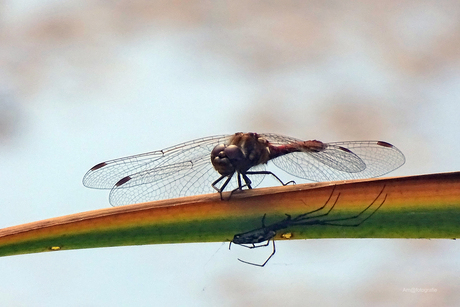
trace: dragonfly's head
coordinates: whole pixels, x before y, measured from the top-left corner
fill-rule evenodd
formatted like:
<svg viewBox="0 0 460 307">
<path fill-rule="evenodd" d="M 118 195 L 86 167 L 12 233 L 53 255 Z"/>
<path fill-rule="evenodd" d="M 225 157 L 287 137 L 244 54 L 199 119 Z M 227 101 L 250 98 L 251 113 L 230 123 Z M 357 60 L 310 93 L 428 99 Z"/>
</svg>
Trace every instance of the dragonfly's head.
<svg viewBox="0 0 460 307">
<path fill-rule="evenodd" d="M 211 153 L 211 161 L 215 169 L 222 175 L 226 176 L 231 175 L 236 171 L 244 174 L 251 168 L 260 164 L 266 163 L 270 158 L 269 142 L 264 138 L 254 133 L 239 133 L 234 135 L 228 144 L 220 144 L 214 147 Z"/>
<path fill-rule="evenodd" d="M 211 161 L 214 167 L 220 174 L 225 176 L 233 174 L 235 171 L 235 164 L 238 164 L 238 161 L 242 161 L 246 158 L 240 148 L 235 145 L 229 145 L 221 144 L 216 146 L 215 146 L 211 153 Z"/>
</svg>

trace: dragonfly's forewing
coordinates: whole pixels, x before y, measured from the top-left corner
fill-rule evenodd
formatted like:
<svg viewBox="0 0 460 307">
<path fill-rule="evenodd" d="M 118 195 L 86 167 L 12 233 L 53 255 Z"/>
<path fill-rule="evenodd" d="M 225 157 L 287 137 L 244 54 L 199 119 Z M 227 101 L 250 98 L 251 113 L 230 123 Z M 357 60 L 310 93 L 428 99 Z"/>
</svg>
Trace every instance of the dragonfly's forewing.
<svg viewBox="0 0 460 307">
<path fill-rule="evenodd" d="M 232 136 L 228 135 L 212 136 L 187 142 L 161 150 L 120 158 L 100 163 L 89 170 L 85 175 L 83 179 L 83 183 L 86 187 L 102 189 L 112 189 L 117 182 L 124 177 L 150 170 L 167 165 L 202 159 L 206 157 L 210 158 L 210 151 L 218 144 L 225 143 Z"/>
<path fill-rule="evenodd" d="M 221 135 L 194 140 L 161 150 L 112 160 L 98 164 L 87 172 L 83 179 L 83 184 L 88 187 L 103 189 L 111 189 L 109 200 L 113 206 L 117 206 L 163 199 L 211 193 L 215 191 L 210 184 L 221 175 L 213 168 L 210 157 L 210 153 L 217 144 L 226 144 L 232 135 Z M 264 175 L 250 175 L 254 188 L 263 180 Z M 233 176 L 226 189 L 231 190 L 238 187 L 237 177 Z M 259 171 L 265 169 L 265 165 L 259 165 L 250 169 Z"/>
</svg>

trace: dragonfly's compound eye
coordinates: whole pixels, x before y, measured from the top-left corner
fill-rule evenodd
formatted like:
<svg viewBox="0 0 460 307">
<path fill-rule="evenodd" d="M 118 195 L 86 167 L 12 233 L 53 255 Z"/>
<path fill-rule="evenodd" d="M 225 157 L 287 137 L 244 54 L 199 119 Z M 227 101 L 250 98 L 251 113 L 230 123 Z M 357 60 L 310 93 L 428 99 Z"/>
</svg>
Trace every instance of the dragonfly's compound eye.
<svg viewBox="0 0 460 307">
<path fill-rule="evenodd" d="M 226 147 L 226 145 L 222 144 L 218 144 L 220 145 L 215 146 L 211 153 L 211 159 L 214 159 L 215 157 L 222 156 Z"/>
<path fill-rule="evenodd" d="M 243 153 L 239 147 L 235 145 L 228 145 L 230 146 L 226 147 L 224 151 L 226 156 L 231 160 L 239 160 L 244 159 L 244 155 Z"/>
<path fill-rule="evenodd" d="M 211 153 L 211 161 L 216 171 L 220 173 L 222 175 L 229 175 L 234 173 L 235 169 L 232 164 L 228 156 L 227 155 L 226 150 L 229 146 L 222 144 L 215 146 Z"/>
</svg>

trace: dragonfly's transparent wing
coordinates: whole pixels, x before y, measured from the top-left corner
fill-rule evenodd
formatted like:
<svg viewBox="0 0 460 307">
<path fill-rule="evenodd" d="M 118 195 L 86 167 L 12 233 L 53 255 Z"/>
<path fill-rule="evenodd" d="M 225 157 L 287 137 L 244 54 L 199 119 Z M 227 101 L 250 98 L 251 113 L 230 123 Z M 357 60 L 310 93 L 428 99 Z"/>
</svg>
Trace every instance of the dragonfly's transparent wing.
<svg viewBox="0 0 460 307">
<path fill-rule="evenodd" d="M 220 175 L 214 168 L 211 163 L 208 155 L 198 159 L 162 166 L 147 170 L 125 177 L 115 184 L 110 193 L 109 200 L 112 206 L 117 206 L 163 199 L 211 193 L 215 192 L 211 185 Z M 225 190 L 232 190 L 238 188 L 237 176 L 235 172 Z M 263 179 L 265 175 L 261 174 L 255 175 L 248 175 L 253 183 L 253 187 L 257 186 Z M 258 165 L 250 169 L 252 170 L 261 171 L 265 170 L 265 165 Z"/>
<path fill-rule="evenodd" d="M 309 169 L 305 170 L 303 164 L 297 160 L 309 159 L 303 155 L 307 154 L 316 159 L 322 167 L 327 166 L 342 172 L 355 173 L 363 171 L 366 167 L 365 162 L 357 155 L 353 152 L 345 148 L 338 143 L 328 143 L 325 149 L 318 152 L 313 152 L 301 153 L 297 159 L 293 158 L 297 155 L 293 153 L 289 154 L 283 161 L 283 156 L 273 160 L 276 165 L 294 175 L 303 178 L 307 178 Z M 262 134 L 273 146 L 280 146 L 295 143 L 303 143 L 304 141 L 295 138 L 274 134 Z M 285 165 L 287 164 L 293 164 L 291 165 Z"/>
<path fill-rule="evenodd" d="M 268 140 L 272 145 L 285 145 L 291 143 L 303 142 L 303 140 L 287 136 L 277 134 L 269 133 L 260 133 L 262 134 L 258 134 Z"/>
<path fill-rule="evenodd" d="M 380 141 L 351 141 L 349 142 L 341 142 L 327 143 L 325 150 L 317 152 L 295 152 L 281 156 L 272 160 L 275 165 L 292 175 L 303 178 L 315 181 L 323 181 L 342 180 L 366 178 L 378 177 L 388 173 L 402 166 L 405 162 L 404 155 L 394 146 L 388 143 Z"/>
<path fill-rule="evenodd" d="M 211 182 L 220 176 L 214 169 L 210 162 L 210 158 L 207 156 L 197 160 L 183 162 L 162 166 L 137 173 L 129 176 L 121 180 L 121 184 L 114 186 L 110 193 L 109 200 L 113 206 L 117 206 L 150 201 L 154 200 L 172 198 L 197 194 L 210 193 L 215 190 L 211 187 Z"/>
<path fill-rule="evenodd" d="M 86 187 L 104 189 L 111 189 L 121 179 L 127 176 L 167 165 L 190 161 L 202 158 L 206 158 L 210 161 L 210 154 L 215 145 L 227 142 L 231 135 L 221 135 L 219 136 L 207 137 L 187 142 L 161 150 L 126 157 L 112 160 L 100 163 L 89 170 L 85 175 L 83 179 L 83 183 Z"/>
</svg>

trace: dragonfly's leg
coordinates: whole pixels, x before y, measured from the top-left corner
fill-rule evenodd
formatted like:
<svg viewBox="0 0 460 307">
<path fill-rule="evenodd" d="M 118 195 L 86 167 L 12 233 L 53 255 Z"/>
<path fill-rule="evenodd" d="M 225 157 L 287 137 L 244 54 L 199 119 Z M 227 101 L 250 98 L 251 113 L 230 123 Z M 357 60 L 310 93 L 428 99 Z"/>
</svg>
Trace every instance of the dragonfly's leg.
<svg viewBox="0 0 460 307">
<path fill-rule="evenodd" d="M 286 183 L 285 183 L 277 176 L 273 173 L 269 171 L 249 171 L 245 173 L 250 175 L 253 174 L 267 174 L 271 175 L 277 179 L 283 186 L 285 186 L 292 183 L 292 184 L 296 184 L 295 181 L 292 180 Z"/>
<path fill-rule="evenodd" d="M 221 200 L 223 200 L 222 193 L 226 186 L 227 186 L 233 175 L 234 174 L 226 176 L 224 174 L 211 184 L 212 186 L 220 195 Z M 219 182 L 226 177 L 228 178 L 226 180 L 219 189 L 218 187 L 217 189 L 216 184 Z"/>
<path fill-rule="evenodd" d="M 220 177 L 211 184 L 214 189 L 218 192 L 221 192 L 221 188 L 220 190 L 217 186 L 216 188 L 216 184 L 222 180 L 222 179 L 226 177 L 226 176 L 223 175 Z"/>
<path fill-rule="evenodd" d="M 237 179 L 238 187 L 237 189 L 242 190 L 243 186 L 242 185 L 241 179 L 241 175 L 238 171 L 237 175 Z"/>
<path fill-rule="evenodd" d="M 252 189 L 251 183 L 252 183 L 247 176 L 243 175 L 245 174 L 238 173 L 238 187 L 233 190 L 232 189 L 232 193 L 238 190 L 243 190 L 244 187 L 247 187 L 248 189 Z M 243 185 L 241 180 L 241 176 L 242 176 L 244 181 L 245 181 L 245 184 Z"/>
<path fill-rule="evenodd" d="M 252 189 L 251 184 L 251 182 L 248 177 L 243 174 L 239 173 L 237 173 L 237 175 L 238 187 L 232 190 L 228 199 L 226 200 L 229 200 L 233 194 L 234 192 L 238 191 L 243 190 L 244 187 L 248 187 L 248 189 Z M 243 185 L 241 180 L 241 177 L 242 175 L 244 182 L 245 180 L 245 184 Z"/>
<path fill-rule="evenodd" d="M 222 193 L 230 181 L 233 175 L 234 174 L 227 176 L 228 177 L 224 183 L 221 187 L 220 189 L 220 193 Z"/>
<path fill-rule="evenodd" d="M 245 182 L 245 185 L 249 188 L 247 189 L 252 189 L 251 183 L 253 182 L 248 178 L 246 174 L 242 173 L 244 174 L 241 174 Z"/>
</svg>

